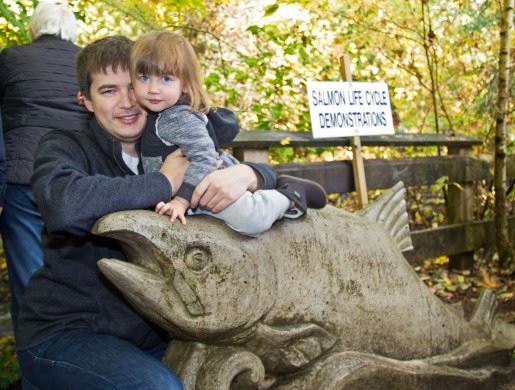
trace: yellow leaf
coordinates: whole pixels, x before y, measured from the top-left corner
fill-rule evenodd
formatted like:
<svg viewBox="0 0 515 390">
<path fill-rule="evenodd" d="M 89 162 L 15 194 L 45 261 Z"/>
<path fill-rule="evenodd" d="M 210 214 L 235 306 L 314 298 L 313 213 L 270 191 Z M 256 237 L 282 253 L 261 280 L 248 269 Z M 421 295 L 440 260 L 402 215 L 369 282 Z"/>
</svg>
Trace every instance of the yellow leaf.
<svg viewBox="0 0 515 390">
<path fill-rule="evenodd" d="M 280 140 L 280 144 L 284 146 L 287 145 L 289 145 L 291 141 L 291 138 L 290 137 L 286 137 Z"/>
<path fill-rule="evenodd" d="M 324 161 L 332 161 L 334 160 L 334 156 L 333 156 L 332 152 L 324 151 L 320 156 L 323 162 Z"/>
<path fill-rule="evenodd" d="M 480 270 L 481 278 L 480 282 L 484 287 L 494 289 L 501 287 L 502 285 L 497 279 L 495 276 L 490 276 L 486 268 L 481 267 Z"/>
<path fill-rule="evenodd" d="M 500 298 L 508 300 L 513 298 L 514 297 L 514 293 L 512 292 L 504 292 L 506 293 L 499 294 L 499 296 Z"/>
<path fill-rule="evenodd" d="M 441 256 L 437 258 L 433 261 L 435 263 L 433 264 L 443 265 L 448 264 L 449 260 L 450 259 L 446 256 Z"/>
</svg>

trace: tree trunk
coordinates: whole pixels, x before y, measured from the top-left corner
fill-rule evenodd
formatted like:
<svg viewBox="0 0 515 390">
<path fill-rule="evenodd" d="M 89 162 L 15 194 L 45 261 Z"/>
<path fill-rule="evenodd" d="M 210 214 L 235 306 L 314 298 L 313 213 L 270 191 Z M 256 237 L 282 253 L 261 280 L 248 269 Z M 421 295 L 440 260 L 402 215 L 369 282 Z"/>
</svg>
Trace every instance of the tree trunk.
<svg viewBox="0 0 515 390">
<path fill-rule="evenodd" d="M 503 10 L 501 16 L 500 48 L 499 55 L 499 80 L 496 110 L 495 163 L 495 171 L 494 175 L 495 185 L 495 204 L 496 238 L 497 250 L 501 264 L 508 265 L 513 260 L 514 250 L 509 241 L 507 218 L 506 193 L 506 114 L 509 96 L 510 41 L 511 31 L 513 28 L 513 14 L 514 0 L 504 0 Z"/>
</svg>

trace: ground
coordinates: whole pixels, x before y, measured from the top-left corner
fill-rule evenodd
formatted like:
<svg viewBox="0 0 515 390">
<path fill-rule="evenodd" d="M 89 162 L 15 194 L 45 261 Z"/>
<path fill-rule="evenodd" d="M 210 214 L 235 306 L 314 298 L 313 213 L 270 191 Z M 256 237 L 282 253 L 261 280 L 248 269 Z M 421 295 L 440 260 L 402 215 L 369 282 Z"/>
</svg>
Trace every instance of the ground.
<svg viewBox="0 0 515 390">
<path fill-rule="evenodd" d="M 513 271 L 499 266 L 496 261 L 485 256 L 485 251 L 478 251 L 475 258 L 473 270 L 460 271 L 456 270 L 448 271 L 448 257 L 443 257 L 424 261 L 420 266 L 416 266 L 415 270 L 419 276 L 430 289 L 434 293 L 445 302 L 452 304 L 460 302 L 463 306 L 466 315 L 470 315 L 481 292 L 485 289 L 491 289 L 496 292 L 498 303 L 498 316 L 515 325 L 515 276 Z"/>
</svg>

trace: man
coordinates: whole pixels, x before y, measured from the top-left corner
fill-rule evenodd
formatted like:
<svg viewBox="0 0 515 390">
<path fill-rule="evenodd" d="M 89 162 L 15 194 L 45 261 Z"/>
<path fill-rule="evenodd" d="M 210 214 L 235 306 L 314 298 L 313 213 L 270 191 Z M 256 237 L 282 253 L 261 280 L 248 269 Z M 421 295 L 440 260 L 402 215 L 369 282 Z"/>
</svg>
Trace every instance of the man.
<svg viewBox="0 0 515 390">
<path fill-rule="evenodd" d="M 0 54 L 0 105 L 2 113 L 6 155 L 7 186 L 0 226 L 6 258 L 12 300 L 11 313 L 14 322 L 16 319 L 20 300 L 25 287 L 30 277 L 43 263 L 43 255 L 41 245 L 41 231 L 43 222 L 36 206 L 30 183 L 36 147 L 42 135 L 54 129 L 79 130 L 86 128 L 89 115 L 85 109 L 77 104 L 75 98 L 78 87 L 75 72 L 75 57 L 80 48 L 72 43 L 76 34 L 76 23 L 73 13 L 66 5 L 40 2 L 35 9 L 30 21 L 29 31 L 33 43 L 6 48 Z"/>
<path fill-rule="evenodd" d="M 55 131 L 44 136 L 38 149 L 32 183 L 37 202 L 45 223 L 44 246 L 45 263 L 29 282 L 24 296 L 16 329 L 18 356 L 24 386 L 42 389 L 110 389 L 176 389 L 182 387 L 177 377 L 159 361 L 169 341 L 167 335 L 134 312 L 114 287 L 103 278 L 95 263 L 101 258 L 125 258 L 118 243 L 111 239 L 92 235 L 90 231 L 95 221 L 105 214 L 121 210 L 153 208 L 157 202 L 169 199 L 179 186 L 187 164 L 184 158 L 173 156 L 167 159 L 160 172 L 141 174 L 138 152 L 138 143 L 144 127 L 153 125 L 151 121 L 146 125 L 146 114 L 135 102 L 129 74 L 129 53 L 132 42 L 122 37 L 109 37 L 92 43 L 82 50 L 77 59 L 77 75 L 85 106 L 95 115 L 85 132 Z M 192 202 L 218 212 L 247 190 L 255 190 L 260 186 L 272 189 L 275 185 L 275 175 L 269 167 L 240 165 L 211 173 L 194 191 Z"/>
</svg>

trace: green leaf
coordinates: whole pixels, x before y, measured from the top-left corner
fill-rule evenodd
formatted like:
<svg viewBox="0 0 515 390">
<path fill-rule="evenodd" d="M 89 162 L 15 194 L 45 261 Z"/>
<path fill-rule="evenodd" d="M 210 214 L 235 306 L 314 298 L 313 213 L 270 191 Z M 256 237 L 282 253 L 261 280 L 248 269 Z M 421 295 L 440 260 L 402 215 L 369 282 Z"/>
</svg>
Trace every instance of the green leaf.
<svg viewBox="0 0 515 390">
<path fill-rule="evenodd" d="M 220 74 L 217 72 L 213 72 L 204 78 L 204 84 L 209 88 L 213 86 L 221 84 L 220 83 Z"/>
<path fill-rule="evenodd" d="M 258 26 L 256 25 L 252 25 L 248 27 L 247 27 L 246 31 L 248 31 L 252 33 L 253 35 L 257 35 L 262 29 Z"/>
<path fill-rule="evenodd" d="M 269 16 L 273 14 L 278 10 L 279 6 L 277 3 L 275 3 L 270 5 L 269 5 L 264 8 L 264 17 Z"/>
<path fill-rule="evenodd" d="M 243 61 L 251 68 L 252 68 L 258 65 L 258 59 L 254 57 L 246 56 L 242 56 Z"/>
</svg>

